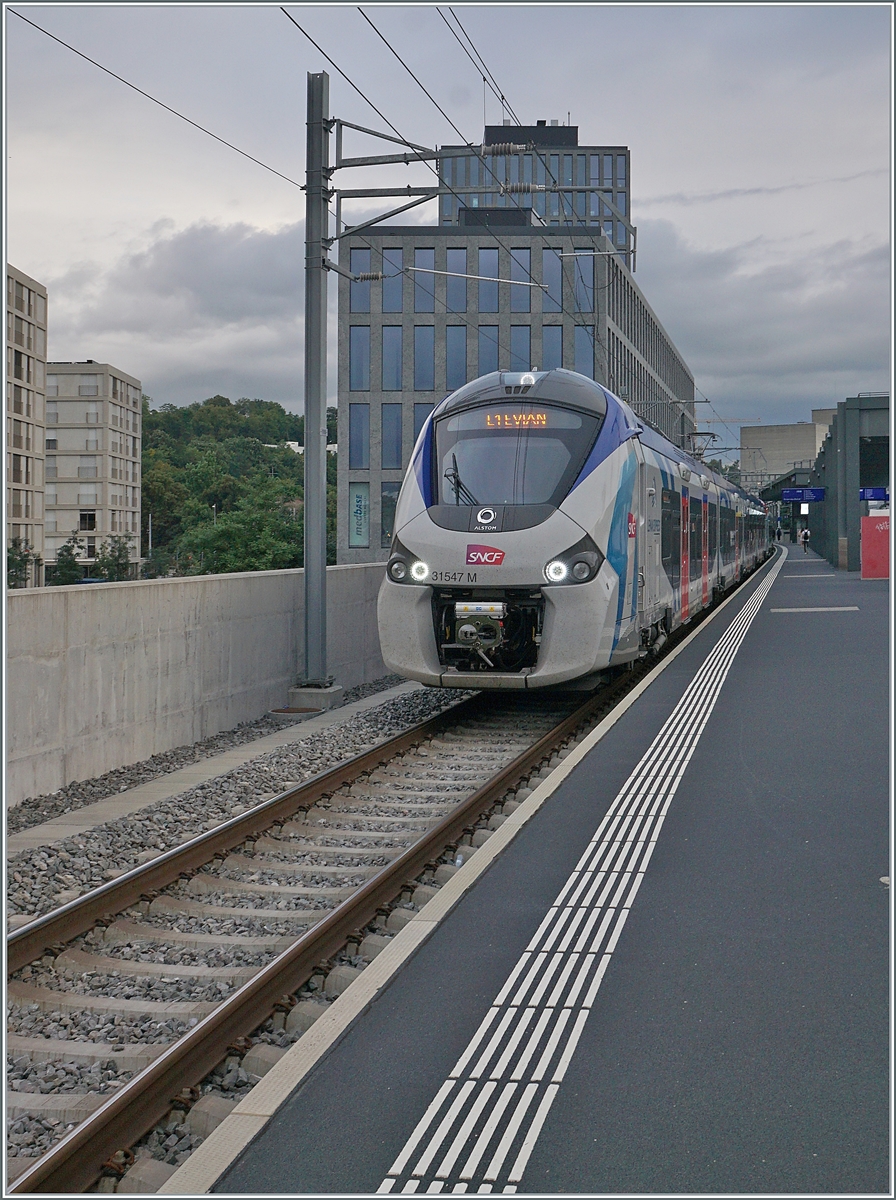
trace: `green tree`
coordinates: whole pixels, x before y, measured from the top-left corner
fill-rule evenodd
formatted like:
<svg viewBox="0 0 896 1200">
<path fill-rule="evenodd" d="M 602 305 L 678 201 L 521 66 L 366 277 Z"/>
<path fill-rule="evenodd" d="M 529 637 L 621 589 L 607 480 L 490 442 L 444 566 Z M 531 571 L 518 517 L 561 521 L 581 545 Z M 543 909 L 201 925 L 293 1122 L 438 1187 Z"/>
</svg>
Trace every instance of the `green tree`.
<svg viewBox="0 0 896 1200">
<path fill-rule="evenodd" d="M 27 587 L 29 571 L 32 565 L 40 564 L 40 557 L 35 554 L 30 544 L 26 539 L 16 536 L 11 539 L 7 548 L 7 585 L 9 589 Z"/>
<path fill-rule="evenodd" d="M 85 543 L 79 539 L 75 533 L 58 549 L 55 565 L 48 570 L 48 577 L 46 581 L 48 586 L 76 584 L 83 576 L 83 572 L 78 560 L 78 555 L 85 550 Z"/>
<path fill-rule="evenodd" d="M 195 569 L 204 572 L 226 572 L 283 569 L 301 566 L 303 557 L 303 525 L 300 511 L 289 505 L 290 494 L 278 480 L 262 476 L 254 479 L 252 488 L 246 490 L 233 507 L 214 518 L 210 514 L 202 522 L 185 531 L 179 542 L 180 555 L 191 555 Z"/>
<path fill-rule="evenodd" d="M 131 577 L 131 560 L 130 556 L 132 536 L 129 534 L 111 535 L 100 544 L 96 555 L 94 567 L 99 577 L 108 581 L 124 581 Z"/>
</svg>

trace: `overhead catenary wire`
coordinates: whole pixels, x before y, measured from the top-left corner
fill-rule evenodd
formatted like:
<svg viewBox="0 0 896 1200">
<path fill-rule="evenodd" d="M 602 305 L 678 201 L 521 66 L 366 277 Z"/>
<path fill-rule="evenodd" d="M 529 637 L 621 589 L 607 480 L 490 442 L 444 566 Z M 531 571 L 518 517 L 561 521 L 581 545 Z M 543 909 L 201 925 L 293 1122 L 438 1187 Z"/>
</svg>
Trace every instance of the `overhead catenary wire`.
<svg viewBox="0 0 896 1200">
<path fill-rule="evenodd" d="M 183 121 L 230 149 L 294 186 L 304 190 L 304 186 L 195 121 L 157 98 L 97 61 L 12 8 L 8 11 L 71 52 Z"/>
<path fill-rule="evenodd" d="M 518 125 L 522 127 L 522 121 L 512 106 L 506 99 L 496 79 L 455 12 L 449 7 L 448 11 L 475 56 L 474 60 L 453 28 L 438 8 L 436 10 L 474 65 L 486 72 L 491 82 L 493 91 Z M 574 324 L 589 331 L 593 340 L 601 348 L 609 363 L 609 350 L 600 336 L 596 324 L 590 323 L 575 309 L 570 313 L 563 305 L 561 288 L 561 313 L 570 316 Z M 550 168 L 547 155 L 535 148 L 533 152 L 544 168 L 546 176 L 558 190 L 561 206 L 566 217 L 567 201 L 558 181 Z M 575 295 L 577 288 L 576 278 L 570 276 L 561 256 L 561 276 L 569 282 L 571 291 Z M 573 268 L 583 288 L 588 287 L 581 266 L 576 262 Z M 595 235 L 584 232 L 584 226 L 581 237 L 587 238 L 596 252 Z M 574 214 L 570 208 L 568 215 L 570 229 L 575 228 L 573 222 Z"/>
<path fill-rule="evenodd" d="M 483 164 L 495 180 L 496 184 L 500 186 L 500 182 L 494 172 L 494 171 L 485 164 L 483 156 L 478 154 L 469 139 L 465 138 L 463 134 L 451 118 L 447 116 L 442 108 L 434 99 L 405 61 L 384 35 L 379 31 L 367 15 L 366 16 L 359 7 L 359 11 L 371 27 L 377 34 L 380 39 L 401 64 L 427 96 L 442 114 L 449 122 L 455 131 L 462 140 L 465 146 L 469 147 L 472 155 L 479 157 Z M 584 318 L 584 314 L 578 314 L 576 310 L 570 312 L 565 306 L 563 302 L 562 292 L 561 290 L 560 309 L 561 313 L 570 316 L 574 324 L 577 324 L 591 332 L 592 339 L 597 337 L 596 332 L 593 325 L 589 324 Z M 435 174 L 441 185 L 446 186 L 448 191 L 460 202 L 462 202 L 460 196 L 450 185 L 446 185 L 436 169 L 431 166 L 428 162 L 427 166 L 433 174 Z M 509 254 L 513 257 L 511 249 L 494 232 L 491 228 L 489 231 L 491 235 L 501 248 L 502 247 Z M 556 185 L 557 182 L 544 159 L 542 157 L 542 161 L 545 167 L 546 172 L 551 178 Z M 387 122 L 393 130 L 406 144 L 410 144 L 402 136 L 391 122 Z M 584 275 L 580 267 L 577 264 L 578 273 L 584 287 L 585 283 Z M 523 268 L 531 281 L 536 283 L 530 269 L 526 268 Z M 601 340 L 597 338 L 598 343 L 606 354 L 606 348 Z M 512 108 L 508 105 L 509 109 L 519 124 L 519 119 L 513 112 Z M 571 289 L 575 294 L 575 282 L 571 280 Z M 561 270 L 565 273 L 565 267 L 561 259 Z M 590 239 L 593 245 L 593 235 L 590 235 Z M 484 69 L 488 70 L 488 69 L 483 62 Z M 536 156 L 541 157 L 537 151 L 536 152 Z M 523 207 L 518 204 L 515 205 L 518 207 Z M 367 103 L 371 103 L 369 98 Z M 470 41 L 470 45 L 472 46 L 472 41 Z M 574 214 L 570 213 L 570 217 Z M 491 75 L 490 70 L 488 75 Z"/>
<path fill-rule="evenodd" d="M 498 85 L 497 81 L 464 28 L 453 9 L 449 6 L 448 11 L 469 46 L 469 50 L 439 9 L 436 10 L 476 67 L 483 72 L 483 79 L 488 79 L 488 85 L 501 105 L 518 125 L 523 124 Z M 475 57 L 471 57 L 470 50 Z"/>
<path fill-rule="evenodd" d="M 502 104 L 506 104 L 507 109 L 519 126 L 523 123 L 508 102 L 506 102 L 500 86 L 453 9 L 449 8 L 450 14 L 475 55 L 482 69 L 486 71 L 492 81 L 494 94 L 499 97 Z M 565 194 L 560 188 L 559 182 L 553 174 L 548 164 L 547 155 L 534 151 L 544 167 L 546 176 L 550 178 L 553 184 L 557 188 L 561 206 L 566 217 L 567 203 Z M 578 324 L 592 332 L 593 341 L 601 348 L 609 367 L 611 362 L 609 348 L 600 336 L 598 323 L 592 325 L 583 320 Z M 693 420 L 684 403 L 670 393 L 670 400 L 680 411 Z M 583 231 L 582 236 L 591 241 L 592 247 L 597 254 L 596 245 L 594 235 Z M 580 265 L 576 259 L 575 268 L 584 288 L 586 284 Z M 574 213 L 570 210 L 568 214 L 570 227 L 574 228 Z M 437 11 L 456 38 L 456 34 L 441 12 Z M 565 266 L 561 257 L 561 268 L 563 275 L 567 278 Z M 606 291 L 609 287 L 609 282 L 601 289 Z M 576 312 L 572 313 L 574 324 L 576 321 Z M 575 292 L 575 284 L 571 288 Z M 465 48 L 458 37 L 459 43 Z M 616 240 L 611 238 L 611 244 Z M 471 58 L 475 67 L 476 62 Z"/>
</svg>

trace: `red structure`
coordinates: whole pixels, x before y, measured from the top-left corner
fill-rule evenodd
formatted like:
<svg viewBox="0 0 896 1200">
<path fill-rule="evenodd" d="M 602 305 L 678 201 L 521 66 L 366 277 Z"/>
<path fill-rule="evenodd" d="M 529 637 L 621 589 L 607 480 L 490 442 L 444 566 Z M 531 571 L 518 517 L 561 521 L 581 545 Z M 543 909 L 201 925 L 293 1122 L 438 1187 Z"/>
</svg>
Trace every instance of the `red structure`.
<svg viewBox="0 0 896 1200">
<path fill-rule="evenodd" d="M 890 556 L 889 551 L 890 517 L 886 516 L 862 516 L 861 521 L 861 579 L 889 579 Z"/>
</svg>

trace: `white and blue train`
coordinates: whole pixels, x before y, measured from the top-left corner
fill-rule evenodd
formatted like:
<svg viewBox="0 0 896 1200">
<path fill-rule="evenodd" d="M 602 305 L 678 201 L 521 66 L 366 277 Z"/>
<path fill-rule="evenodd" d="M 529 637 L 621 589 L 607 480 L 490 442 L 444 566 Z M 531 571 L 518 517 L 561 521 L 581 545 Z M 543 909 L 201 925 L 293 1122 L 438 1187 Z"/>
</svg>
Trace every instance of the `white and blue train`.
<svg viewBox="0 0 896 1200">
<path fill-rule="evenodd" d="M 671 443 L 606 388 L 574 372 L 558 370 L 526 373 L 495 372 L 469 383 L 440 402 L 420 433 L 397 503 L 392 547 L 377 604 L 382 652 L 388 669 L 433 687 L 538 688 L 577 680 L 658 650 L 673 630 L 713 603 L 772 552 L 768 521 L 761 503 Z"/>
</svg>

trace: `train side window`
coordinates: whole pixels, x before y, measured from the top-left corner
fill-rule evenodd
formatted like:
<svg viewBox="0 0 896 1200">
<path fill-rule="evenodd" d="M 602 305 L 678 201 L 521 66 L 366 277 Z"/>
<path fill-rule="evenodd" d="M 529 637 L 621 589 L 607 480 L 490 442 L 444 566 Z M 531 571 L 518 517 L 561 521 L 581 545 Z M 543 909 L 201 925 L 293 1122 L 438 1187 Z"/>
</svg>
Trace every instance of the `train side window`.
<svg viewBox="0 0 896 1200">
<path fill-rule="evenodd" d="M 717 538 L 718 507 L 711 502 L 708 506 L 709 527 L 708 538 L 708 552 L 710 564 L 714 562 L 716 552 Z"/>
<path fill-rule="evenodd" d="M 733 562 L 735 547 L 735 514 L 733 509 L 726 507 L 722 507 L 720 524 L 721 540 L 722 562 L 727 565 Z"/>
<path fill-rule="evenodd" d="M 689 552 L 689 574 L 692 581 L 700 578 L 702 573 L 702 506 L 696 502 L 689 506 L 689 535 L 690 539 Z"/>
<path fill-rule="evenodd" d="M 662 489 L 661 536 L 661 556 L 664 569 L 673 586 L 678 585 L 680 578 L 681 524 L 681 501 L 680 494 L 670 489 Z"/>
</svg>

